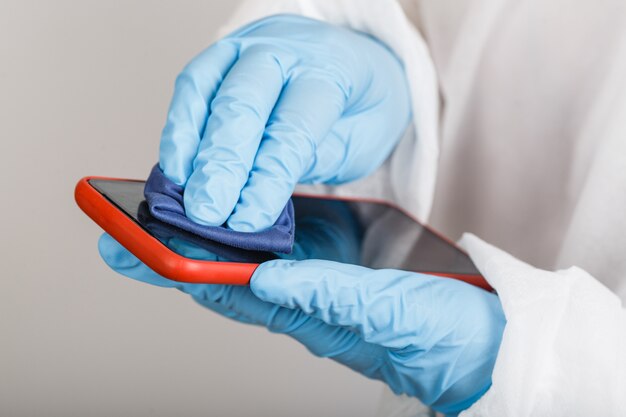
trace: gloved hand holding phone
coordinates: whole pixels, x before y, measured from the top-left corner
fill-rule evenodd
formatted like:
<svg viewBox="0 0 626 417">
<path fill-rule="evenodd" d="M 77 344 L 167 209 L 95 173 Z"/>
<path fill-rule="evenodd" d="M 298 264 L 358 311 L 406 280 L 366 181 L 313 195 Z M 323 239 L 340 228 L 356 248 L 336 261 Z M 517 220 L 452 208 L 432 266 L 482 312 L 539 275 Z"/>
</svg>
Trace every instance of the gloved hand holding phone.
<svg viewBox="0 0 626 417">
<path fill-rule="evenodd" d="M 312 258 L 326 258 L 332 251 L 339 262 L 320 260 L 293 261 L 279 260 L 262 263 L 253 275 L 249 287 L 183 283 L 169 280 L 158 275 L 106 234 L 100 239 L 99 248 L 104 261 L 117 272 L 137 280 L 159 286 L 176 288 L 190 295 L 200 304 L 227 317 L 245 323 L 266 326 L 271 332 L 287 334 L 300 342 L 316 355 L 333 359 L 368 377 L 385 381 L 394 392 L 414 396 L 438 410 L 453 415 L 468 407 L 488 389 L 505 321 L 497 295 L 456 280 L 397 270 L 374 270 L 342 262 L 355 262 L 354 256 L 359 250 L 347 247 L 356 243 L 349 231 L 326 233 L 324 228 L 312 228 L 302 235 L 306 240 L 297 242 L 296 253 L 305 253 Z M 214 260 L 214 256 L 197 248 L 178 246 L 177 251 L 190 257 Z"/>
</svg>

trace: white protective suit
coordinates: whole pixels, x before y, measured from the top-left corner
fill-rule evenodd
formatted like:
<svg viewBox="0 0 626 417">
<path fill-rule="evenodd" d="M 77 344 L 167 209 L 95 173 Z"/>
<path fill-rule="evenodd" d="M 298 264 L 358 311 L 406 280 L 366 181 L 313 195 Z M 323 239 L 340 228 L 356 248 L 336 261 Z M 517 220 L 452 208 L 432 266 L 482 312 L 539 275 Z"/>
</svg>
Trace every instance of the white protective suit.
<svg viewBox="0 0 626 417">
<path fill-rule="evenodd" d="M 468 234 L 460 241 L 488 281 L 498 291 L 508 320 L 489 391 L 461 416 L 626 416 L 626 313 L 621 303 L 626 299 L 626 3 L 622 0 L 500 0 L 406 0 L 275 0 L 245 2 L 221 34 L 258 18 L 277 13 L 301 14 L 368 33 L 385 43 L 403 60 L 413 99 L 414 124 L 385 165 L 367 179 L 332 190 L 339 194 L 388 198 L 452 238 L 471 231 L 492 245 Z M 417 400 L 388 393 L 378 415 L 409 417 L 428 414 Z"/>
</svg>

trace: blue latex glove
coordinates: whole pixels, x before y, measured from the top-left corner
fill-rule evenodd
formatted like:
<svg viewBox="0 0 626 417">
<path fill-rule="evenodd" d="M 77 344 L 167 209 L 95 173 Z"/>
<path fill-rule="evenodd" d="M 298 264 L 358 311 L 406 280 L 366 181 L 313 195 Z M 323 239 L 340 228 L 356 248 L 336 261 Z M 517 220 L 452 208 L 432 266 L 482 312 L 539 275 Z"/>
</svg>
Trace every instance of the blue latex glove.
<svg viewBox="0 0 626 417">
<path fill-rule="evenodd" d="M 137 280 L 165 287 L 174 287 L 190 295 L 200 304 L 223 315 L 241 322 L 265 326 L 272 332 L 287 334 L 300 342 L 316 355 L 333 359 L 368 377 L 384 381 L 397 394 L 404 393 L 418 398 L 438 411 L 453 415 L 467 408 L 485 393 L 491 383 L 491 376 L 505 323 L 503 311 L 496 295 L 455 280 L 396 270 L 375 270 L 338 262 L 315 260 L 296 261 L 278 260 L 261 264 L 252 277 L 250 287 L 177 283 L 158 276 L 106 234 L 99 241 L 99 249 L 104 260 L 116 271 Z M 305 252 L 313 256 L 316 248 L 332 248 L 337 243 L 330 234 L 312 245 L 313 249 Z M 344 251 L 339 260 L 353 258 L 354 251 Z M 203 255 L 193 250 L 187 255 L 196 258 Z"/>
<path fill-rule="evenodd" d="M 160 145 L 160 166 L 168 178 L 185 187 L 184 202 L 187 216 L 199 224 L 218 225 L 225 223 L 237 231 L 257 231 L 272 225 L 290 197 L 297 182 L 337 184 L 357 179 L 373 171 L 388 157 L 410 121 L 410 105 L 407 86 L 401 63 L 385 46 L 368 36 L 346 29 L 298 16 L 277 15 L 249 24 L 211 46 L 191 61 L 178 77 Z"/>
</svg>

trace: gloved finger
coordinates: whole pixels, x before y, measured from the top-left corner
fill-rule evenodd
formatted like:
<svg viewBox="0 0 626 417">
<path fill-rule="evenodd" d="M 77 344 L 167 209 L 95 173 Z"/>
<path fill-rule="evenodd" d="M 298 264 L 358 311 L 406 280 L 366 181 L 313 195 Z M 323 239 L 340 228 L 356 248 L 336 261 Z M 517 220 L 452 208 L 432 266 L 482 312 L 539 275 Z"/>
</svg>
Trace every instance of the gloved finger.
<svg viewBox="0 0 626 417">
<path fill-rule="evenodd" d="M 263 308 L 267 309 L 266 305 L 273 306 L 260 300 L 250 292 L 249 287 L 237 286 L 182 283 L 167 279 L 153 271 L 109 235 L 105 233 L 99 239 L 98 247 L 103 260 L 115 271 L 130 278 L 153 285 L 171 288 L 176 288 L 190 295 L 201 304 L 221 314 L 231 318 L 253 324 L 262 324 L 255 317 L 262 316 Z"/>
<path fill-rule="evenodd" d="M 286 334 L 305 346 L 311 353 L 319 357 L 329 358 L 371 378 L 382 380 L 391 374 L 387 360 L 387 353 L 384 347 L 365 342 L 360 336 L 345 328 L 330 325 L 317 318 L 309 316 L 299 309 L 293 310 L 283 307 L 277 306 L 276 313 L 268 327 L 273 332 Z M 285 318 L 280 317 L 284 314 Z"/>
<path fill-rule="evenodd" d="M 387 353 L 384 347 L 366 342 L 357 334 L 345 328 L 329 325 L 318 318 L 312 317 L 297 309 L 298 315 L 292 318 L 291 328 L 285 333 L 305 346 L 310 352 L 319 357 L 329 358 L 371 378 L 383 380 L 391 374 L 389 364 L 386 360 Z M 279 307 L 286 310 L 293 311 L 283 307 Z"/>
<path fill-rule="evenodd" d="M 355 333 L 343 328 L 328 325 L 321 320 L 310 316 L 298 309 L 291 309 L 260 300 L 246 287 L 223 286 L 220 290 L 207 297 L 202 294 L 193 295 L 196 301 L 205 307 L 237 321 L 249 324 L 265 326 L 268 330 L 274 333 L 286 334 L 301 343 L 314 355 L 332 359 L 362 373 L 371 378 L 381 379 L 390 372 L 386 365 L 384 348 L 365 342 Z"/>
<path fill-rule="evenodd" d="M 101 236 L 98 242 L 98 249 L 101 256 L 105 263 L 115 271 L 130 278 L 153 285 L 164 287 L 178 287 L 175 281 L 169 280 L 161 276 L 149 268 L 108 234 L 104 232 Z"/>
<path fill-rule="evenodd" d="M 328 134 L 333 124 L 341 117 L 346 99 L 346 93 L 336 82 L 327 80 L 320 76 L 308 76 L 293 79 L 285 86 L 268 122 L 262 140 L 246 185 L 241 191 L 239 200 L 228 220 L 228 224 L 232 229 L 249 232 L 262 230 L 273 225 L 293 192 L 295 186 L 300 178 L 312 165 L 317 144 Z M 335 161 L 337 168 L 342 162 L 336 153 L 330 156 L 330 160 Z M 335 151 L 341 153 L 344 146 Z"/>
<path fill-rule="evenodd" d="M 174 92 L 170 105 L 165 126 L 162 133 L 160 144 L 159 164 L 165 175 L 171 180 L 180 185 L 185 185 L 192 172 L 192 163 L 197 153 L 201 138 L 204 132 L 209 110 L 208 105 L 213 99 L 225 75 L 237 58 L 238 46 L 231 42 L 218 42 L 205 50 L 190 62 L 182 71 L 176 80 Z"/>
<path fill-rule="evenodd" d="M 211 225 L 222 225 L 231 213 L 248 178 L 265 126 L 283 86 L 283 70 L 276 54 L 264 45 L 251 47 L 243 52 L 238 60 L 229 71 L 211 104 L 211 111 L 203 137 L 193 164 L 193 171 L 185 187 L 184 202 L 187 216 L 197 223 Z"/>
<path fill-rule="evenodd" d="M 192 284 L 182 283 L 164 278 L 149 268 L 108 234 L 104 233 L 99 239 L 98 248 L 103 260 L 115 271 L 130 278 L 153 285 L 164 287 L 176 288 L 190 295 L 200 304 L 227 317 L 250 324 L 265 325 L 270 325 L 277 331 L 288 330 L 289 315 L 297 314 L 296 311 L 287 309 L 280 315 L 278 320 L 272 320 L 275 315 L 276 308 L 283 308 L 261 300 L 253 294 L 247 286 L 214 285 L 206 284 Z M 193 248 L 191 254 L 197 253 Z M 183 250 L 189 250 L 186 245 Z"/>
<path fill-rule="evenodd" d="M 458 286 L 468 285 L 457 281 L 420 274 L 393 270 L 374 270 L 359 266 L 319 260 L 291 261 L 274 260 L 264 263 L 255 271 L 250 284 L 251 290 L 260 299 L 290 308 L 296 308 L 331 325 L 349 327 L 367 342 L 381 345 L 390 348 L 400 349 L 409 346 L 422 338 L 427 341 L 440 317 L 446 316 L 441 303 Z M 441 285 L 443 279 L 446 285 L 443 289 Z M 446 329 L 437 329 L 445 333 Z"/>
<path fill-rule="evenodd" d="M 300 342 L 315 355 L 333 359 L 372 378 L 381 379 L 386 370 L 381 347 L 364 342 L 354 333 L 345 329 L 329 325 L 318 319 L 307 315 L 299 309 L 291 309 L 264 301 L 253 294 L 249 287 L 241 286 L 190 284 L 183 284 L 169 280 L 157 274 L 142 263 L 109 235 L 104 233 L 99 240 L 99 250 L 106 263 L 117 272 L 134 279 L 151 284 L 164 287 L 175 287 L 191 295 L 199 304 L 228 318 L 248 324 L 265 326 L 272 332 L 286 334 Z"/>
<path fill-rule="evenodd" d="M 249 287 L 239 286 L 182 283 L 167 279 L 159 275 L 144 264 L 136 257 L 109 235 L 105 233 L 100 238 L 98 244 L 99 251 L 104 261 L 114 270 L 123 275 L 136 280 L 161 287 L 176 288 L 190 295 L 200 304 L 218 313 L 236 320 L 251 324 L 265 324 L 275 305 L 262 301 L 252 294 Z"/>
</svg>

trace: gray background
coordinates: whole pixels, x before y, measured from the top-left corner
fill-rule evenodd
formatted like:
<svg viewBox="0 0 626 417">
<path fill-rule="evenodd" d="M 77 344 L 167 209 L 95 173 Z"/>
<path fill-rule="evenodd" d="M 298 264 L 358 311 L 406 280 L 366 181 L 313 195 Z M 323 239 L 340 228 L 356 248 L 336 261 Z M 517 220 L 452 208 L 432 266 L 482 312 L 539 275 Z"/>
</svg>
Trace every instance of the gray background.
<svg viewBox="0 0 626 417">
<path fill-rule="evenodd" d="M 0 205 L 2 274 L 0 281 L 0 416 L 239 416 L 244 414 L 283 416 L 373 416 L 382 386 L 328 360 L 315 358 L 290 338 L 229 321 L 205 310 L 180 293 L 141 284 L 114 274 L 101 262 L 95 246 L 100 230 L 73 203 L 73 186 L 80 177 L 89 174 L 144 178 L 157 158 L 158 141 L 176 74 L 188 60 L 211 42 L 217 29 L 237 2 L 201 0 L 170 1 L 0 0 L 0 185 L 3 195 Z"/>
</svg>

